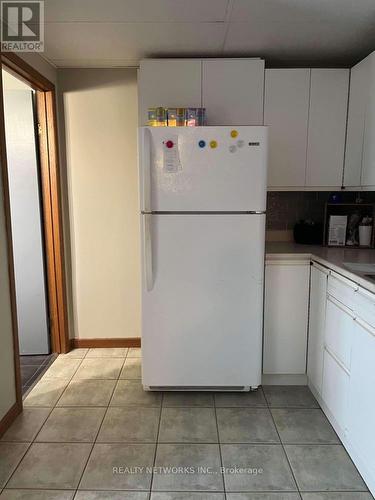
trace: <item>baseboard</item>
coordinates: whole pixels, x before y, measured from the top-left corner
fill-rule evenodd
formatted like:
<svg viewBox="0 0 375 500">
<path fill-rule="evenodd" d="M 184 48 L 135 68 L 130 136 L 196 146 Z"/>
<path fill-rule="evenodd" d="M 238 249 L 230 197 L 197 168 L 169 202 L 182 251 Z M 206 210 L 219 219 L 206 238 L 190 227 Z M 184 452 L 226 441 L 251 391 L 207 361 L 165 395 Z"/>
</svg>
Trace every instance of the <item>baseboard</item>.
<svg viewBox="0 0 375 500">
<path fill-rule="evenodd" d="M 70 345 L 71 349 L 76 348 L 110 348 L 121 347 L 119 348 L 128 347 L 141 347 L 141 337 L 133 337 L 131 338 L 94 338 L 90 339 L 82 338 L 75 338 L 70 340 Z"/>
<path fill-rule="evenodd" d="M 262 374 L 262 385 L 307 385 L 307 374 Z"/>
<path fill-rule="evenodd" d="M 8 411 L 0 421 L 0 437 L 4 434 L 14 421 L 18 415 L 22 412 L 22 405 L 21 405 L 16 402 Z"/>
</svg>

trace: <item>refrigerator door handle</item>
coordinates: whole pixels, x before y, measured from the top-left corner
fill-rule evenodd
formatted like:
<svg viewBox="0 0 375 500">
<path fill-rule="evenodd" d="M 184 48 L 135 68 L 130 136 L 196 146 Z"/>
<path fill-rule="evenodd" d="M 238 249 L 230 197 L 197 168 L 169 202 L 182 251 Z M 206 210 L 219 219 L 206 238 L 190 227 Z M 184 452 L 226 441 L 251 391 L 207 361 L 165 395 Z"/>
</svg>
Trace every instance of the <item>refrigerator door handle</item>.
<svg viewBox="0 0 375 500">
<path fill-rule="evenodd" d="M 153 272 L 152 245 L 151 224 L 151 220 L 152 214 L 143 214 L 144 221 L 143 225 L 144 235 L 144 263 L 145 275 L 146 287 L 147 291 L 151 291 L 153 287 L 154 282 L 153 281 Z"/>
<path fill-rule="evenodd" d="M 143 171 L 143 211 L 147 212 L 151 212 L 151 131 L 146 127 L 143 131 L 143 163 L 142 167 Z"/>
</svg>

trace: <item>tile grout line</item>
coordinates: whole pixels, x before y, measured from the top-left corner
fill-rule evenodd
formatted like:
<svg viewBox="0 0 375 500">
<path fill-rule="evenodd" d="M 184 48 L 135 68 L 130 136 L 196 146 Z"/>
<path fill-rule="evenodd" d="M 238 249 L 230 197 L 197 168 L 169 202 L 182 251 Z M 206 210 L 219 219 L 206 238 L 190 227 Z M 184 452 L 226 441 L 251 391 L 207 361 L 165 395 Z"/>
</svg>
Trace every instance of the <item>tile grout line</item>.
<svg viewBox="0 0 375 500">
<path fill-rule="evenodd" d="M 29 451 L 33 444 L 36 444 L 35 441 L 54 409 L 59 408 L 57 405 L 66 389 L 81 365 L 84 358 L 71 358 L 80 360 L 80 363 L 78 364 L 76 369 L 70 378 L 71 379 L 63 379 L 68 381 L 68 382 L 64 390 L 60 396 L 54 404 L 50 407 L 34 407 L 37 408 L 47 408 L 50 410 L 46 418 L 38 431 L 31 442 L 24 442 L 28 445 L 24 453 L 18 462 L 15 468 L 4 485 L 2 491 L 6 489 L 6 485 L 7 486 L 19 467 L 26 455 Z M 93 443 L 82 473 L 78 483 L 78 487 L 71 489 L 75 496 L 82 479 L 84 473 L 86 469 L 87 464 L 90 457 L 98 435 L 100 430 L 109 407 L 109 403 L 108 403 L 94 441 Z M 126 355 L 116 380 L 118 381 L 124 363 L 125 363 Z M 50 444 L 54 444 L 57 445 L 66 443 L 51 442 Z M 80 444 L 75 442 L 69 442 L 65 444 Z M 47 380 L 59 380 L 58 377 L 54 379 L 52 378 Z M 116 386 L 116 383 L 112 391 L 112 396 Z M 47 488 L 34 488 L 37 489 L 49 489 Z M 59 357 L 58 355 L 54 361 L 56 361 Z M 89 443 L 81 443 L 84 444 L 91 444 Z M 84 355 L 86 356 L 89 351 Z M 51 367 L 53 364 L 51 362 Z M 48 371 L 49 367 L 46 372 Z"/>
<path fill-rule="evenodd" d="M 56 406 L 57 402 L 57 400 L 54 405 L 52 407 L 48 407 L 46 408 L 50 408 L 50 412 L 49 412 L 47 417 L 44 421 L 41 427 L 34 437 L 31 442 L 29 442 L 24 454 L 23 454 L 21 458 L 18 462 L 16 466 L 10 476 L 6 482 L 3 487 L 4 490 L 18 469 L 21 463 L 35 442 L 35 440 L 39 434 L 42 428 Z M 58 355 L 57 357 L 50 366 L 52 366 L 54 362 L 58 359 Z M 45 371 L 47 372 L 50 367 Z"/>
<path fill-rule="evenodd" d="M 84 466 L 82 470 L 82 472 L 76 488 L 75 491 L 73 499 L 74 499 L 79 491 L 80 486 L 89 461 L 92 455 L 94 448 L 97 443 L 97 439 L 98 437 L 104 422 L 106 416 L 110 407 L 110 403 L 112 399 L 113 395 L 123 367 L 125 362 L 128 351 L 127 351 L 123 361 L 123 363 L 120 370 L 119 371 L 118 376 L 112 390 L 111 397 L 110 397 L 104 413 L 103 416 L 102 420 L 95 437 L 93 442 L 91 448 Z M 87 355 L 89 351 L 87 351 L 86 355 Z"/>
<path fill-rule="evenodd" d="M 221 472 L 223 488 L 224 499 L 227 499 L 226 488 L 225 475 L 223 471 L 224 466 L 222 454 L 221 443 L 218 424 L 217 415 L 216 400 L 216 396 L 214 392 L 213 397 L 213 406 L 215 418 L 217 435 L 219 452 L 221 467 Z"/>
<path fill-rule="evenodd" d="M 160 429 L 161 425 L 162 412 L 163 408 L 164 392 L 161 391 L 161 397 L 159 413 L 159 418 L 158 427 L 157 431 L 155 448 L 153 462 L 153 469 L 156 465 L 156 459 L 159 442 Z M 154 480 L 154 471 L 152 471 L 152 475 L 150 484 L 149 499 L 150 500 L 151 499 L 152 491 Z"/>
<path fill-rule="evenodd" d="M 65 387 L 55 404 L 54 407 L 56 407 L 66 391 L 82 364 L 85 359 L 111 359 L 111 357 L 107 357 L 87 358 L 88 352 L 89 354 L 90 349 L 86 349 L 88 350 L 82 358 L 69 358 L 72 359 L 77 359 L 81 360 L 77 367 L 70 379 L 64 379 L 69 381 L 68 382 Z M 115 379 L 110 379 L 106 378 L 100 379 L 92 378 L 88 378 L 76 379 L 79 380 L 114 380 L 118 381 L 121 373 L 122 368 L 125 362 L 128 353 L 128 349 L 125 355 L 123 363 L 120 369 L 119 376 Z M 115 383 L 115 388 L 117 384 L 118 383 Z M 115 358 L 117 359 L 121 359 L 122 357 L 120 358 Z M 111 398 L 113 394 L 113 390 L 112 393 Z M 100 406 L 103 407 L 105 406 Z"/>
<path fill-rule="evenodd" d="M 71 358 L 74 359 L 79 359 L 80 362 L 74 372 L 70 378 L 64 380 L 68 380 L 68 381 L 60 395 L 57 400 L 53 406 L 53 408 L 57 408 L 56 407 L 72 380 L 75 375 L 80 367 L 82 363 L 85 358 Z M 56 358 L 57 359 L 60 357 Z M 64 359 L 63 357 L 62 359 Z"/>
<path fill-rule="evenodd" d="M 267 397 L 266 399 L 266 394 L 264 393 L 270 414 L 275 428 L 278 435 L 283 452 L 288 464 L 294 481 L 300 498 L 302 498 L 302 495 L 298 484 L 295 475 L 294 471 L 292 467 L 288 456 L 285 449 L 284 444 L 282 440 L 277 426 L 272 412 L 272 408 L 269 404 Z"/>
</svg>

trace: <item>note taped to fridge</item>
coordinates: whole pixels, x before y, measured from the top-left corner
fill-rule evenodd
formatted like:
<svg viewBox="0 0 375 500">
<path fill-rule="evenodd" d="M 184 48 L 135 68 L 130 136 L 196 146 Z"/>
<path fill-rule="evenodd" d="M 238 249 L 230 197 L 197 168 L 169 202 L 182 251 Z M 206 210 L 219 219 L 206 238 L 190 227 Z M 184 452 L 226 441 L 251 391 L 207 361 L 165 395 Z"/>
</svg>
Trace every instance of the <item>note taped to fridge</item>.
<svg viewBox="0 0 375 500">
<path fill-rule="evenodd" d="M 164 155 L 163 161 L 164 165 L 164 170 L 169 173 L 174 173 L 178 171 L 180 167 L 180 162 L 178 146 L 178 136 L 174 136 L 169 140 L 164 143 Z"/>
</svg>

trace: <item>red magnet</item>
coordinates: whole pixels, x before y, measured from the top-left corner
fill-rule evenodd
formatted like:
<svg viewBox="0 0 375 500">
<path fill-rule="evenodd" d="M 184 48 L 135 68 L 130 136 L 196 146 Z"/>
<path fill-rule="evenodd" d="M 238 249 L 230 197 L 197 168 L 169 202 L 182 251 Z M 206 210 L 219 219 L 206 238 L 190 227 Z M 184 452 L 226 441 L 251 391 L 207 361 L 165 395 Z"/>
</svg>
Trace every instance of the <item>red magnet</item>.
<svg viewBox="0 0 375 500">
<path fill-rule="evenodd" d="M 165 144 L 168 149 L 173 148 L 174 144 L 172 140 L 168 140 Z"/>
</svg>

